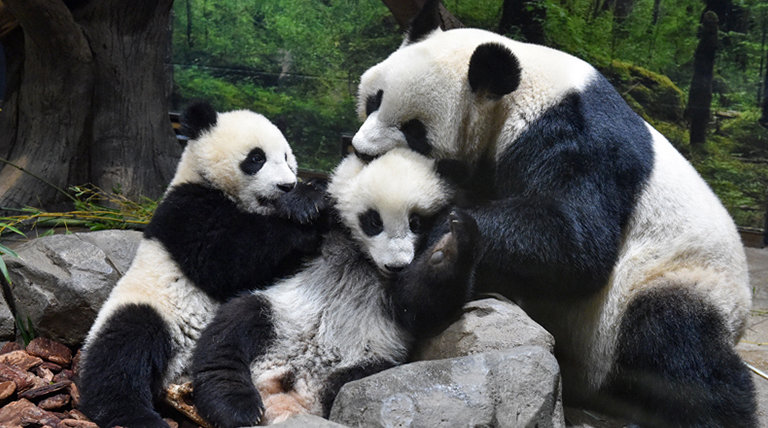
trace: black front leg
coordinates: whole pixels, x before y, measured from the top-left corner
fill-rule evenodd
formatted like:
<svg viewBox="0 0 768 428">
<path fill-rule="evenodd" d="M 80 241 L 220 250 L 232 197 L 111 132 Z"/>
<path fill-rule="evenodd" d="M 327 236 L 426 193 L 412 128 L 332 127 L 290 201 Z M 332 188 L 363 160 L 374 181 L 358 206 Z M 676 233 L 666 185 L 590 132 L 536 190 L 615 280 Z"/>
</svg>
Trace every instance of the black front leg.
<svg viewBox="0 0 768 428">
<path fill-rule="evenodd" d="M 153 308 L 144 304 L 132 304 L 118 309 L 107 321 L 96 337 L 89 345 L 82 361 L 82 370 L 78 384 L 81 395 L 80 410 L 100 426 L 107 427 L 116 426 L 169 428 L 167 424 L 153 408 L 153 400 L 162 393 L 162 381 L 168 362 L 173 354 L 171 337 L 165 322 Z"/>
<path fill-rule="evenodd" d="M 329 201 L 326 192 L 327 183 L 318 179 L 314 179 L 306 182 L 299 182 L 294 189 L 281 196 L 276 202 L 277 214 L 282 217 L 301 224 L 310 224 L 322 217 L 327 210 L 329 205 Z"/>
<path fill-rule="evenodd" d="M 446 221 L 438 222 L 430 233 L 427 248 L 406 268 L 393 286 L 393 299 L 395 315 L 398 321 L 408 330 L 418 338 L 433 334 L 448 321 L 470 297 L 472 290 L 475 241 L 478 234 L 477 226 L 473 218 L 463 211 L 455 209 L 447 215 Z"/>
<path fill-rule="evenodd" d="M 233 300 L 221 306 L 211 324 L 203 331 L 193 355 L 192 364 L 194 402 L 201 416 L 217 427 L 253 426 L 259 423 L 264 413 L 264 406 L 262 400 L 251 379 L 250 365 L 255 358 L 263 354 L 275 337 L 271 305 L 263 295 L 247 295 Z"/>
</svg>

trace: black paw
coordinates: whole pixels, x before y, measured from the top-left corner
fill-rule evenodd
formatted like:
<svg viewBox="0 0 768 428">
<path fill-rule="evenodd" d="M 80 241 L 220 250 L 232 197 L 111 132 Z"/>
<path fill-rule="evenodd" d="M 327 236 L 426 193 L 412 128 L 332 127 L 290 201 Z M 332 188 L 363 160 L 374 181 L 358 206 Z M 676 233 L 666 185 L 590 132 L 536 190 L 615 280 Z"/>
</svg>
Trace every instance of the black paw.
<svg viewBox="0 0 768 428">
<path fill-rule="evenodd" d="M 229 427 L 252 426 L 259 424 L 263 417 L 265 409 L 260 395 L 251 382 L 234 373 L 227 371 L 212 371 L 195 374 L 193 401 L 200 415 L 210 423 L 215 426 L 224 428 Z"/>
<path fill-rule="evenodd" d="M 455 209 L 437 224 L 430 235 L 427 248 L 403 272 L 393 286 L 393 299 L 395 303 L 395 313 L 398 321 L 418 338 L 430 336 L 441 329 L 454 315 L 470 297 L 473 287 L 474 254 L 478 231 L 475 220 L 463 211 Z"/>
<path fill-rule="evenodd" d="M 308 224 L 318 219 L 327 209 L 329 205 L 329 201 L 326 195 L 324 182 L 313 180 L 308 182 L 301 182 L 297 184 L 293 190 L 282 195 L 276 202 L 277 215 L 301 224 Z"/>
<path fill-rule="evenodd" d="M 439 271 L 451 270 L 455 268 L 467 268 L 472 262 L 474 258 L 475 242 L 479 233 L 475 220 L 468 214 L 462 210 L 454 209 L 448 216 L 448 220 L 449 232 L 443 235 L 438 242 L 431 247 L 428 251 L 429 254 L 428 263 L 431 269 Z"/>
</svg>

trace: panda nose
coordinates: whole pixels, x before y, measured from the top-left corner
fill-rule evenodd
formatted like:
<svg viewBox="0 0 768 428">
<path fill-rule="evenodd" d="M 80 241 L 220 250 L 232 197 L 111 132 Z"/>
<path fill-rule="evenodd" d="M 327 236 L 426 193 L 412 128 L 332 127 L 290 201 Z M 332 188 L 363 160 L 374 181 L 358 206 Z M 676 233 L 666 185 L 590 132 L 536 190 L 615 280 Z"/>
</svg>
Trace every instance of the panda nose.
<svg viewBox="0 0 768 428">
<path fill-rule="evenodd" d="M 294 188 L 296 183 L 294 182 L 290 182 L 292 183 L 288 183 L 278 184 L 277 187 L 281 190 L 285 192 L 289 192 L 290 191 Z"/>
<path fill-rule="evenodd" d="M 405 267 L 407 265 L 394 265 L 386 264 L 385 267 L 386 270 L 392 273 L 396 273 L 402 271 Z"/>
</svg>

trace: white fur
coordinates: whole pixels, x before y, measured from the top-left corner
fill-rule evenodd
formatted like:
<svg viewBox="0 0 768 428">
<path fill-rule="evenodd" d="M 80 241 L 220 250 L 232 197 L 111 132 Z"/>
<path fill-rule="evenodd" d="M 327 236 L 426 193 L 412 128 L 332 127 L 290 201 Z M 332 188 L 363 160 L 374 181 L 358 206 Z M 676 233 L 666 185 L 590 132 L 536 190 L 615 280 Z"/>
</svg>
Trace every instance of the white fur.
<svg viewBox="0 0 768 428">
<path fill-rule="evenodd" d="M 424 41 L 402 47 L 380 63 L 372 67 L 362 75 L 358 95 L 358 114 L 364 122 L 353 138 L 353 145 L 358 152 L 370 155 L 378 155 L 396 147 L 406 147 L 405 138 L 399 128 L 403 123 L 415 118 L 420 120 L 427 126 L 434 157 L 473 160 L 492 141 L 512 141 L 533 121 L 549 107 L 560 101 L 566 92 L 584 88 L 594 76 L 595 70 L 590 65 L 572 56 L 546 47 L 517 42 L 487 31 L 475 29 L 458 29 L 444 32 L 437 31 Z M 473 95 L 467 77 L 470 57 L 478 45 L 487 42 L 498 42 L 510 49 L 518 58 L 522 68 L 521 85 L 500 103 L 484 102 Z M 368 95 L 375 95 L 378 90 L 383 90 L 382 103 L 377 111 L 365 118 L 365 105 Z M 497 146 L 497 153 L 502 153 L 506 148 L 504 144 Z"/>
<path fill-rule="evenodd" d="M 122 307 L 131 304 L 145 304 L 155 309 L 165 321 L 173 342 L 175 353 L 168 365 L 165 380 L 168 382 L 176 380 L 182 373 L 191 354 L 192 349 L 202 330 L 212 319 L 219 305 L 186 278 L 161 244 L 153 240 L 142 240 L 130 268 L 113 289 L 98 315 L 85 340 L 85 353 L 91 343 L 97 338 L 109 317 Z"/>
<path fill-rule="evenodd" d="M 199 183 L 208 182 L 214 187 L 224 192 L 245 211 L 269 215 L 272 211 L 272 206 L 262 203 L 278 197 L 283 192 L 276 186 L 282 184 L 296 184 L 297 162 L 288 143 L 278 128 L 262 115 L 246 110 L 218 113 L 216 125 L 201 134 L 197 140 L 190 140 L 184 152 L 171 185 L 176 186 L 183 183 Z M 261 148 L 265 153 L 267 160 L 262 168 L 254 175 L 246 175 L 240 168 L 240 164 L 253 148 Z"/>
<path fill-rule="evenodd" d="M 516 42 L 482 30 L 461 29 L 444 32 L 438 30 L 424 40 L 401 48 L 363 74 L 359 89 L 359 113 L 364 122 L 352 141 L 356 151 L 373 156 L 406 145 L 405 138 L 397 134 L 400 124 L 415 117 L 423 121 L 427 129 L 433 157 L 473 161 L 486 150 L 494 150 L 498 159 L 531 123 L 569 92 L 583 90 L 597 74 L 594 68 L 573 56 L 544 47 Z M 744 252 L 733 222 L 716 197 L 691 166 L 662 135 L 648 125 L 653 140 L 654 162 L 652 173 L 641 194 L 626 230 L 619 256 L 606 286 L 592 298 L 564 303 L 542 300 L 520 301 L 524 309 L 555 335 L 562 364 L 567 365 L 577 390 L 592 392 L 602 384 L 613 363 L 619 325 L 631 299 L 640 291 L 658 287 L 675 286 L 692 288 L 721 311 L 734 342 L 740 337 L 751 302 Z M 467 79 L 469 60 L 477 45 L 488 42 L 501 43 L 514 53 L 522 69 L 520 87 L 498 101 L 490 101 L 472 93 Z M 382 105 L 371 115 L 364 117 L 366 98 L 383 89 Z"/>
<path fill-rule="evenodd" d="M 190 140 L 182 155 L 175 175 L 166 193 L 175 187 L 187 183 L 205 184 L 221 190 L 243 210 L 269 215 L 273 207 L 263 204 L 264 200 L 274 199 L 281 192 L 276 185 L 296 182 L 296 161 L 289 145 L 279 130 L 262 115 L 245 110 L 217 114 L 217 124 L 206 131 L 196 140 Z M 142 239 L 131 266 L 125 276 L 119 281 L 102 307 L 86 339 L 85 350 L 96 339 L 110 316 L 123 306 L 130 304 L 146 304 L 154 308 L 165 321 L 173 343 L 174 353 L 165 376 L 166 383 L 178 380 L 188 364 L 192 349 L 202 330 L 212 319 L 219 305 L 185 276 L 159 241 Z M 246 175 L 239 166 L 249 152 L 258 146 L 266 153 L 267 161 L 255 175 Z"/>
<path fill-rule="evenodd" d="M 383 156 L 374 160 L 365 168 L 361 170 L 360 160 L 354 155 L 349 155 L 337 168 L 334 179 L 329 186 L 329 193 L 336 201 L 336 205 L 343 218 L 344 223 L 351 229 L 353 235 L 380 269 L 386 271 L 385 266 L 404 266 L 410 263 L 414 258 L 417 236 L 410 230 L 408 221 L 410 213 L 417 213 L 425 216 L 433 214 L 440 208 L 446 205 L 451 195 L 451 191 L 435 173 L 434 161 L 408 149 L 398 148 L 391 151 L 392 156 Z M 357 216 L 370 208 L 374 208 L 379 212 L 384 226 L 382 233 L 372 237 L 367 236 L 361 229 Z M 359 172 L 354 176 L 350 176 L 349 170 Z"/>
<path fill-rule="evenodd" d="M 263 423 L 276 423 L 296 413 L 322 414 L 320 394 L 324 390 L 328 376 L 335 371 L 373 361 L 402 362 L 406 358 L 411 336 L 396 324 L 388 310 L 386 284 L 380 274 L 358 255 L 360 250 L 366 252 L 381 268 L 391 254 L 399 254 L 386 242 L 401 240 L 399 233 L 405 235 L 412 254 L 415 238 L 401 231 L 408 228 L 409 211 L 416 209 L 430 214 L 447 205 L 450 195 L 447 187 L 433 171 L 433 161 L 409 150 L 395 149 L 365 166 L 352 154 L 335 169 L 329 188 L 344 223 L 351 231 L 359 249 L 350 246 L 342 231 L 331 232 L 323 247 L 323 256 L 312 261 L 304 270 L 264 291 L 254 292 L 269 299 L 272 308 L 276 338 L 266 354 L 253 362 L 251 367 L 253 380 L 265 403 L 266 411 Z M 371 208 L 379 210 L 386 225 L 382 239 L 366 239 L 359 229 L 357 215 Z M 279 379 L 289 372 L 296 376 L 293 390 L 283 391 Z"/>
<path fill-rule="evenodd" d="M 725 321 L 732 341 L 736 343 L 744 330 L 751 300 L 744 250 L 731 218 L 710 189 L 690 165 L 659 132 L 647 125 L 653 137 L 655 160 L 652 174 L 638 201 L 634 214 L 630 220 L 617 262 L 607 285 L 600 293 L 582 302 L 556 306 L 548 302 L 525 301 L 522 307 L 554 334 L 560 348 L 568 353 L 564 357 L 578 369 L 570 371 L 577 377 L 579 384 L 588 385 L 593 392 L 601 385 L 612 365 L 621 318 L 633 296 L 641 291 L 659 287 L 684 287 L 694 289 L 717 308 Z"/>
</svg>

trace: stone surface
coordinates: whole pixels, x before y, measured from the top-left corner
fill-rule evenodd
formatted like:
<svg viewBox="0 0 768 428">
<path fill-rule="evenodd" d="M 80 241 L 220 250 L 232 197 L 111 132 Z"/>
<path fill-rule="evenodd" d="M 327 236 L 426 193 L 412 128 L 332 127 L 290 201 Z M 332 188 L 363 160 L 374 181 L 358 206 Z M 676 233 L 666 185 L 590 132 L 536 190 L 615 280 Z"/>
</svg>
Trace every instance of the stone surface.
<svg viewBox="0 0 768 428">
<path fill-rule="evenodd" d="M 30 241 L 14 248 L 20 258 L 4 257 L 9 269 L 13 283 L 12 289 L 18 311 L 25 317 L 30 318 L 39 336 L 50 338 L 71 346 L 82 342 L 99 309 L 114 285 L 129 267 L 141 236 L 141 232 L 110 230 L 104 231 L 49 236 Z"/>
<path fill-rule="evenodd" d="M 768 248 L 749 248 L 745 248 L 749 266 L 750 282 L 753 293 L 753 308 L 749 317 L 745 333 L 736 349 L 745 361 L 753 367 L 768 376 Z M 758 416 L 761 426 L 768 427 L 768 378 L 755 373 L 753 379 L 756 389 L 758 405 Z"/>
<path fill-rule="evenodd" d="M 304 428 L 308 427 L 319 428 L 342 428 L 346 426 L 325 419 L 321 417 L 312 415 L 308 415 L 297 415 L 279 423 L 270 425 L 277 428 Z"/>
<path fill-rule="evenodd" d="M 521 346 L 539 346 L 553 353 L 554 339 L 545 329 L 535 322 L 521 309 L 515 304 L 503 298 L 486 298 L 467 303 L 460 318 L 435 337 L 419 345 L 415 354 L 415 360 L 427 360 L 460 357 L 484 352 L 509 349 Z"/>
<path fill-rule="evenodd" d="M 9 308 L 4 299 L 0 299 L 0 340 L 11 340 L 15 339 L 15 321 L 13 317 L 12 313 Z"/>
<path fill-rule="evenodd" d="M 522 346 L 510 350 L 482 353 L 459 358 L 417 362 L 393 368 L 363 379 L 344 385 L 335 401 L 330 416 L 331 421 L 353 426 L 443 427 L 474 426 L 519 427 L 523 426 L 554 427 L 564 426 L 558 365 L 552 354 L 542 347 Z"/>
</svg>

